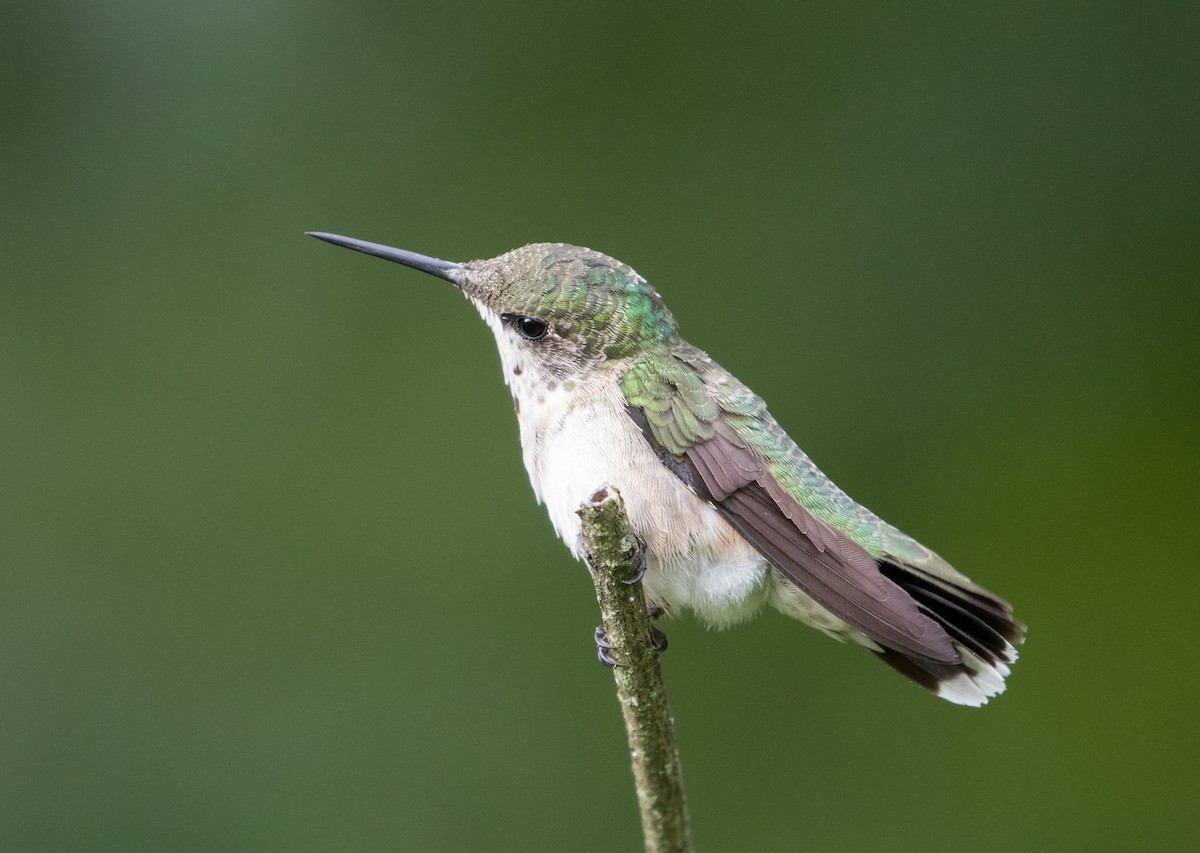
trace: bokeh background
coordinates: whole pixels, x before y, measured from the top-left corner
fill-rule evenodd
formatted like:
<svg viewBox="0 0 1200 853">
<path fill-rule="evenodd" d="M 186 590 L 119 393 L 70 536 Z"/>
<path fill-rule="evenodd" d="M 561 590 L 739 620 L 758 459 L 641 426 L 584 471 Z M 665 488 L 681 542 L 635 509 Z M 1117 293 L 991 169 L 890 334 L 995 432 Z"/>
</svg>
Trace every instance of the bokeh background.
<svg viewBox="0 0 1200 853">
<path fill-rule="evenodd" d="M 611 676 L 593 661 L 591 587 L 531 498 L 492 339 L 460 296 L 439 281 L 302 237 L 304 229 L 330 230 L 456 259 L 490 256 L 530 241 L 568 241 L 629 261 L 665 294 L 685 333 L 769 400 L 776 417 L 846 490 L 1014 602 L 1031 632 L 1007 694 L 980 712 L 939 703 L 865 655 L 773 614 L 723 634 L 675 619 L 664 663 L 701 850 L 1173 850 L 1200 845 L 1196 647 L 1200 270 L 1200 7 L 1195 4 L 649 4 L 52 2 L 7 4 L 0 16 L 0 844 L 5 850 L 635 850 L 641 839 Z"/>
</svg>

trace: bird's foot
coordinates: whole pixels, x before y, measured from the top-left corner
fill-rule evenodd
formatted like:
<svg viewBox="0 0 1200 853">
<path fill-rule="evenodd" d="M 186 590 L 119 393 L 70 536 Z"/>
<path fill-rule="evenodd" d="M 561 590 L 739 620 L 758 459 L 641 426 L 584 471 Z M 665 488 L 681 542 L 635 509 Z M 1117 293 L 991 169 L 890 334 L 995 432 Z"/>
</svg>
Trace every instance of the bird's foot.
<svg viewBox="0 0 1200 853">
<path fill-rule="evenodd" d="M 606 667 L 612 668 L 618 665 L 609 653 L 613 648 L 608 639 L 607 633 L 602 624 L 595 628 L 594 639 L 596 644 L 598 660 Z"/>
<path fill-rule="evenodd" d="M 598 660 L 605 666 L 611 668 L 622 665 L 610 654 L 614 647 L 609 641 L 607 634 L 602 624 L 594 630 L 594 639 L 596 644 Z M 668 641 L 666 635 L 656 627 L 650 626 L 651 649 L 655 655 L 663 653 L 668 647 Z"/>
</svg>

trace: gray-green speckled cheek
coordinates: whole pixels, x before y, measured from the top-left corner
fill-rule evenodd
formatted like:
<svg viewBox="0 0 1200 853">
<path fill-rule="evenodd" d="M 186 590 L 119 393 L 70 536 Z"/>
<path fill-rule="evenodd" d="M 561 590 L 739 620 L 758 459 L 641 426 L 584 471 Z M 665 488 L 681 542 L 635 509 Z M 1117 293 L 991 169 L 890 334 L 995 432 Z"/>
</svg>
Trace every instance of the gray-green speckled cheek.
<svg viewBox="0 0 1200 853">
<path fill-rule="evenodd" d="M 548 322 L 557 336 L 573 341 L 591 358 L 619 359 L 651 346 L 671 343 L 678 338 L 675 320 L 657 292 L 630 267 L 602 253 L 566 244 L 532 244 L 491 259 L 463 264 L 460 285 L 467 294 L 483 302 L 500 314 L 532 316 Z"/>
</svg>

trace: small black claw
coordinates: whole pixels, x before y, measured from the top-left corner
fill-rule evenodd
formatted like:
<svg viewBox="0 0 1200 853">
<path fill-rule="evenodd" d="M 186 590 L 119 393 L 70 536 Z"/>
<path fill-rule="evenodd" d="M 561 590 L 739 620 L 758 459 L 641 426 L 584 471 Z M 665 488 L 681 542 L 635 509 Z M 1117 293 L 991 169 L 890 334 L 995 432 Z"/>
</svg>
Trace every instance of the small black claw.
<svg viewBox="0 0 1200 853">
<path fill-rule="evenodd" d="M 635 576 L 630 579 L 623 581 L 626 585 L 631 585 L 640 581 L 646 573 L 647 567 L 646 544 L 640 537 L 636 537 L 637 547 L 637 570 Z"/>
<path fill-rule="evenodd" d="M 603 625 L 595 627 L 594 638 L 596 644 L 598 660 L 606 667 L 613 668 L 619 664 L 608 654 L 612 647 L 608 641 L 607 634 Z"/>
<path fill-rule="evenodd" d="M 613 649 L 603 625 L 595 627 L 594 638 L 597 649 L 598 660 L 605 666 L 609 668 L 623 666 L 609 654 Z M 651 625 L 650 629 L 651 649 L 657 655 L 666 651 L 668 647 L 668 640 L 664 632 Z"/>
<path fill-rule="evenodd" d="M 599 625 L 595 628 L 594 635 L 594 639 L 597 647 L 605 649 L 611 649 L 612 647 L 608 640 L 607 633 L 603 625 Z"/>
</svg>

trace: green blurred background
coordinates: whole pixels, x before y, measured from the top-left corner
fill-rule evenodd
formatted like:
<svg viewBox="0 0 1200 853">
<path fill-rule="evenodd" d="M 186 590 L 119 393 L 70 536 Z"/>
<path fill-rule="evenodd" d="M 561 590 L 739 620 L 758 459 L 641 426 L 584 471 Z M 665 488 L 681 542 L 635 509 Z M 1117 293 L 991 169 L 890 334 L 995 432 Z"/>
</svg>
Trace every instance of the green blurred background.
<svg viewBox="0 0 1200 853">
<path fill-rule="evenodd" d="M 448 285 L 301 236 L 326 229 L 456 259 L 490 256 L 533 240 L 580 242 L 630 262 L 663 292 L 688 336 L 768 399 L 777 418 L 846 490 L 1012 601 L 1032 630 L 1007 694 L 981 712 L 939 703 L 870 658 L 773 614 L 720 635 L 676 619 L 664 661 L 701 850 L 1195 850 L 1197 813 L 1197 321 L 1200 316 L 1200 14 L 1198 4 L 664 4 L 514 4 L 45 2 L 8 4 L 0 15 L 0 479 L 0 847 L 7 850 L 635 850 L 641 837 L 611 676 L 594 662 L 592 589 L 531 497 L 491 336 Z"/>
</svg>

